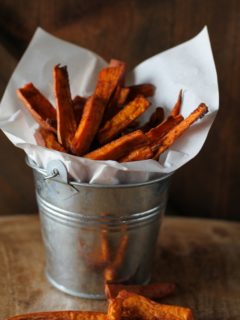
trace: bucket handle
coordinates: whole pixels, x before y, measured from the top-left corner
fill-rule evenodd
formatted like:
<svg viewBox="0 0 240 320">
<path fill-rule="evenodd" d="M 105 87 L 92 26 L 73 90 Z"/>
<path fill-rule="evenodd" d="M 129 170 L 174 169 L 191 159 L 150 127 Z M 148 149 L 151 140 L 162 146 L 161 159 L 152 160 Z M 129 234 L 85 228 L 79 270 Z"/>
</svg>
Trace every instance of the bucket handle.
<svg viewBox="0 0 240 320">
<path fill-rule="evenodd" d="M 42 173 L 44 177 L 44 180 L 49 180 L 53 179 L 58 182 L 67 184 L 76 191 L 79 192 L 79 191 L 74 185 L 70 183 L 69 179 L 69 175 L 66 167 L 64 163 L 60 160 L 51 160 L 47 165 L 46 170 L 43 174 L 43 171 Z"/>
<path fill-rule="evenodd" d="M 52 179 L 58 176 L 59 175 L 59 171 L 57 169 L 53 169 L 51 173 L 46 175 L 45 177 L 44 175 L 44 180 L 47 180 Z"/>
</svg>

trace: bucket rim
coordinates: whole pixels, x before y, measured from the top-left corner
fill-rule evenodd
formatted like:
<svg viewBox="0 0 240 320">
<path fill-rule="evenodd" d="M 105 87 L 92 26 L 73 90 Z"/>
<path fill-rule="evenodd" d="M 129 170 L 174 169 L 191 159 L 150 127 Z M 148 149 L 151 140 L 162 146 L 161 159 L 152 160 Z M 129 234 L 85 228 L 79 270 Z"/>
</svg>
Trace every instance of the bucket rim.
<svg viewBox="0 0 240 320">
<path fill-rule="evenodd" d="M 103 188 L 107 189 L 114 188 L 131 188 L 144 186 L 154 184 L 164 180 L 166 180 L 172 176 L 174 172 L 170 172 L 172 173 L 167 173 L 162 176 L 158 178 L 143 182 L 126 184 L 98 184 L 96 183 L 92 184 L 84 182 L 78 182 L 73 180 L 69 180 L 69 182 L 67 183 L 63 181 L 61 182 L 58 180 L 54 180 L 54 178 L 51 179 L 55 181 L 64 184 L 69 184 L 75 186 L 90 188 L 97 188 L 95 189 Z M 43 168 L 41 168 L 31 159 L 27 156 L 26 155 L 25 160 L 26 164 L 31 168 L 41 174 L 46 176 L 47 174 L 47 170 Z"/>
</svg>

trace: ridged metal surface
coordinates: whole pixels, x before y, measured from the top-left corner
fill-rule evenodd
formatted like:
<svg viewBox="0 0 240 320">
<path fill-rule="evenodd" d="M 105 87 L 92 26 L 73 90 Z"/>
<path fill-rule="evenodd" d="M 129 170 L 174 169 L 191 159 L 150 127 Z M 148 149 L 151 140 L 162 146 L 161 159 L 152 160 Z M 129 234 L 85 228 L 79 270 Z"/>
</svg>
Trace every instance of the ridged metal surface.
<svg viewBox="0 0 240 320">
<path fill-rule="evenodd" d="M 37 200 L 40 214 L 43 238 L 45 246 L 47 264 L 46 269 L 47 278 L 54 286 L 63 291 L 76 296 L 99 299 L 104 297 L 104 282 L 110 279 L 117 282 L 144 283 L 150 280 L 152 262 L 159 229 L 165 209 L 169 182 L 169 176 L 150 183 L 120 186 L 98 186 L 74 183 L 74 187 L 66 183 L 59 182 L 54 179 L 45 180 L 45 172 L 33 167 L 36 187 Z"/>
</svg>

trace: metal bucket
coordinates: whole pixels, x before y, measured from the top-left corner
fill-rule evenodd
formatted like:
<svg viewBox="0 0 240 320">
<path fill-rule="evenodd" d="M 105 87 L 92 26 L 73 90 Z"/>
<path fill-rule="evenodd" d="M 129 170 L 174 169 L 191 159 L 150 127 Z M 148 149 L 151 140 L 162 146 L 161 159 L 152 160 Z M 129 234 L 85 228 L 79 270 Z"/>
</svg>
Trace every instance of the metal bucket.
<svg viewBox="0 0 240 320">
<path fill-rule="evenodd" d="M 167 199 L 169 180 L 169 175 L 154 181 L 138 184 L 105 186 L 107 185 L 94 185 L 69 181 L 66 169 L 61 161 L 52 161 L 46 170 L 39 168 L 32 161 L 27 160 L 28 165 L 33 169 L 36 189 L 36 195 L 40 214 L 42 234 L 45 246 L 46 256 L 46 274 L 50 283 L 57 288 L 69 294 L 80 297 L 98 299 L 105 298 L 104 291 L 104 285 L 105 281 L 114 282 L 142 284 L 150 281 L 152 263 L 160 226 L 165 209 Z"/>
</svg>

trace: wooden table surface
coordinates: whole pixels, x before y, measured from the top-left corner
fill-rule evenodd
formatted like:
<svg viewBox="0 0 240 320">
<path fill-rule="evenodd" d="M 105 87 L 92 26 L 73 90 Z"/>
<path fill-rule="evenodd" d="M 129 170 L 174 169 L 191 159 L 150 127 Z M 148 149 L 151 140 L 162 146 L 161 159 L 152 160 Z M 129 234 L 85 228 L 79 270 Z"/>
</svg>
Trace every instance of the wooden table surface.
<svg viewBox="0 0 240 320">
<path fill-rule="evenodd" d="M 179 218 L 166 218 L 164 222 L 158 245 L 152 281 L 175 281 L 178 285 L 178 290 L 174 296 L 164 299 L 163 303 L 177 304 L 192 307 L 197 320 L 240 320 L 240 274 L 239 270 L 240 264 L 240 224 L 222 221 Z M 66 309 L 81 310 L 106 310 L 106 301 L 86 300 L 69 296 L 53 288 L 46 280 L 44 274 L 44 253 L 41 239 L 39 221 L 37 216 L 14 216 L 10 217 L 1 217 L 0 224 L 0 320 L 12 315 L 30 312 Z"/>
<path fill-rule="evenodd" d="M 3 93 L 11 74 L 25 50 L 35 30 L 39 26 L 56 36 L 94 51 L 107 60 L 111 58 L 124 59 L 130 69 L 142 61 L 156 54 L 179 44 L 195 36 L 206 24 L 208 28 L 219 80 L 220 110 L 203 148 L 199 155 L 180 170 L 173 176 L 169 199 L 169 211 L 183 215 L 191 215 L 217 218 L 240 219 L 239 213 L 240 157 L 240 150 L 239 146 L 240 134 L 239 126 L 240 110 L 239 106 L 240 96 L 239 84 L 240 80 L 240 0 L 128 0 L 50 0 L 32 1 L 0 0 L 0 98 Z M 31 172 L 24 163 L 24 153 L 11 145 L 7 139 L 0 131 L 0 161 L 1 165 L 0 174 L 0 213 L 10 214 L 29 213 L 37 210 L 34 194 L 34 190 Z"/>
</svg>

